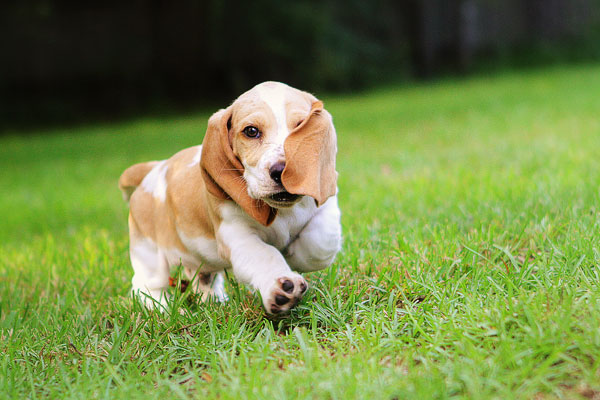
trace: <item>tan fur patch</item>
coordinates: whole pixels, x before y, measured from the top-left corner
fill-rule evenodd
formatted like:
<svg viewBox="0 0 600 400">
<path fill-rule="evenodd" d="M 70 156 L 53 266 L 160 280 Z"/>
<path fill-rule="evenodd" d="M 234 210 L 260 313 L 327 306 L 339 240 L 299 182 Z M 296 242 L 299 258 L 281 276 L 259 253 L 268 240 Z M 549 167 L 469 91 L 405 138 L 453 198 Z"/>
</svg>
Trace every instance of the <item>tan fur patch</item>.
<svg viewBox="0 0 600 400">
<path fill-rule="evenodd" d="M 209 239 L 215 239 L 213 225 L 206 206 L 206 199 L 207 195 L 199 167 L 189 167 L 198 152 L 198 147 L 193 147 L 180 151 L 167 161 L 168 171 L 166 176 L 167 186 L 167 195 L 164 202 L 140 188 L 133 193 L 130 202 L 130 213 L 136 234 L 153 240 L 158 246 L 166 248 L 176 248 L 182 251 L 188 251 L 180 240 L 177 230 L 179 230 L 189 237 L 203 237 Z"/>
</svg>

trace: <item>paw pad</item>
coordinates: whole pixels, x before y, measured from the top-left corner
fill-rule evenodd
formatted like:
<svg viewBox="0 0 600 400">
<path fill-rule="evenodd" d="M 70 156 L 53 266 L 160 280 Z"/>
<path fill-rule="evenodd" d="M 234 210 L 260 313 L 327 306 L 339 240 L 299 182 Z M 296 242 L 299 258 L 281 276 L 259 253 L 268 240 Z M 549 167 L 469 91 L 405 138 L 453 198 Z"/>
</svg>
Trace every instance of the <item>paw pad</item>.
<svg viewBox="0 0 600 400">
<path fill-rule="evenodd" d="M 292 293 L 294 286 L 293 282 L 289 280 L 285 280 L 282 284 L 282 289 L 287 293 Z"/>
<path fill-rule="evenodd" d="M 275 301 L 277 305 L 283 305 L 289 301 L 289 300 L 286 296 L 280 295 L 276 295 L 275 297 Z"/>
<path fill-rule="evenodd" d="M 282 277 L 277 279 L 271 288 L 264 304 L 267 311 L 272 314 L 276 314 L 285 313 L 298 304 L 298 303 L 308 288 L 308 285 L 302 276 L 295 274 L 289 277 Z"/>
<path fill-rule="evenodd" d="M 300 285 L 300 289 L 301 293 L 307 292 L 306 291 L 308 287 L 306 283 L 305 282 L 301 282 Z"/>
</svg>

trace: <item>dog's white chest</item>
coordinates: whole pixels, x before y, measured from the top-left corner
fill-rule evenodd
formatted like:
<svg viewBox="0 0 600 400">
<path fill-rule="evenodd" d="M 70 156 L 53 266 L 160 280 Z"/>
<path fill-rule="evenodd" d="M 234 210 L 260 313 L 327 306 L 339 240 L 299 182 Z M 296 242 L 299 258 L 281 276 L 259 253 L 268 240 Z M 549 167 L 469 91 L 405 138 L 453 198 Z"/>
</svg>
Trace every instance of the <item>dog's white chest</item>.
<svg viewBox="0 0 600 400">
<path fill-rule="evenodd" d="M 264 241 L 280 250 L 288 246 L 299 234 L 314 215 L 317 209 L 314 199 L 305 196 L 300 202 L 290 209 L 279 209 L 277 217 L 269 227 L 265 227 L 261 226 L 261 235 Z"/>
<path fill-rule="evenodd" d="M 316 213 L 317 209 L 314 199 L 305 196 L 299 203 L 288 209 L 278 209 L 277 216 L 270 226 L 263 226 L 249 216 L 238 206 L 232 203 L 223 204 L 220 209 L 223 220 L 223 224 L 227 226 L 227 234 L 232 241 L 237 237 L 243 238 L 250 231 L 258 235 L 263 242 L 281 250 L 285 249 L 298 235 Z"/>
</svg>

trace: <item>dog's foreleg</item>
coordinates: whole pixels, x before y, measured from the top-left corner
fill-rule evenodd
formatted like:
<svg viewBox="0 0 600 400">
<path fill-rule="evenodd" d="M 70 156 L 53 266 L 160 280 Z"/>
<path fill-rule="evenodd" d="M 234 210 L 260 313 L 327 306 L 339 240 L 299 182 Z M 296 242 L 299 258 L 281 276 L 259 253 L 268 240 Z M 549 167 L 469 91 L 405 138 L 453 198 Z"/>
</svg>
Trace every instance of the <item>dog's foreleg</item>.
<svg viewBox="0 0 600 400">
<path fill-rule="evenodd" d="M 228 221 L 223 221 L 219 227 L 218 236 L 219 245 L 223 254 L 230 260 L 235 277 L 242 282 L 248 284 L 259 291 L 262 297 L 263 305 L 268 313 L 278 313 L 285 312 L 294 307 L 309 287 L 303 277 L 290 269 L 283 256 L 275 247 L 267 244 L 243 221 Z"/>
<path fill-rule="evenodd" d="M 317 212 L 292 243 L 283 252 L 287 261 L 293 270 L 304 272 L 320 270 L 326 268 L 332 264 L 336 255 L 340 250 L 342 241 L 341 236 L 340 211 L 338 206 L 336 197 L 332 197 L 316 211 Z"/>
</svg>

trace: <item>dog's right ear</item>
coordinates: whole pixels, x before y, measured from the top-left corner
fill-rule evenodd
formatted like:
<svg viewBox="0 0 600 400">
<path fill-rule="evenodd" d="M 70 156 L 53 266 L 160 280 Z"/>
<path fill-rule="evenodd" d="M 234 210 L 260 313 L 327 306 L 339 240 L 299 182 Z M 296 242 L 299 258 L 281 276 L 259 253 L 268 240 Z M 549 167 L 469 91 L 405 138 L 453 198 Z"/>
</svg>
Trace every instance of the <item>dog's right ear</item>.
<svg viewBox="0 0 600 400">
<path fill-rule="evenodd" d="M 247 186 L 243 176 L 244 168 L 241 162 L 234 154 L 232 145 L 233 135 L 231 129 L 232 105 L 226 109 L 220 110 L 211 116 L 203 142 L 200 165 L 202 174 L 207 190 L 216 197 L 223 200 L 233 200 L 250 216 L 265 226 L 269 226 L 276 216 L 276 211 L 262 201 L 253 199 L 248 195 Z"/>
<path fill-rule="evenodd" d="M 233 153 L 229 132 L 231 124 L 231 106 L 227 109 L 222 109 L 213 114 L 209 120 L 203 143 L 200 165 L 202 174 L 207 190 L 216 197 L 222 199 L 231 199 L 224 187 L 228 187 L 229 183 L 239 179 L 240 174 L 240 170 L 243 171 L 243 167 Z"/>
</svg>

